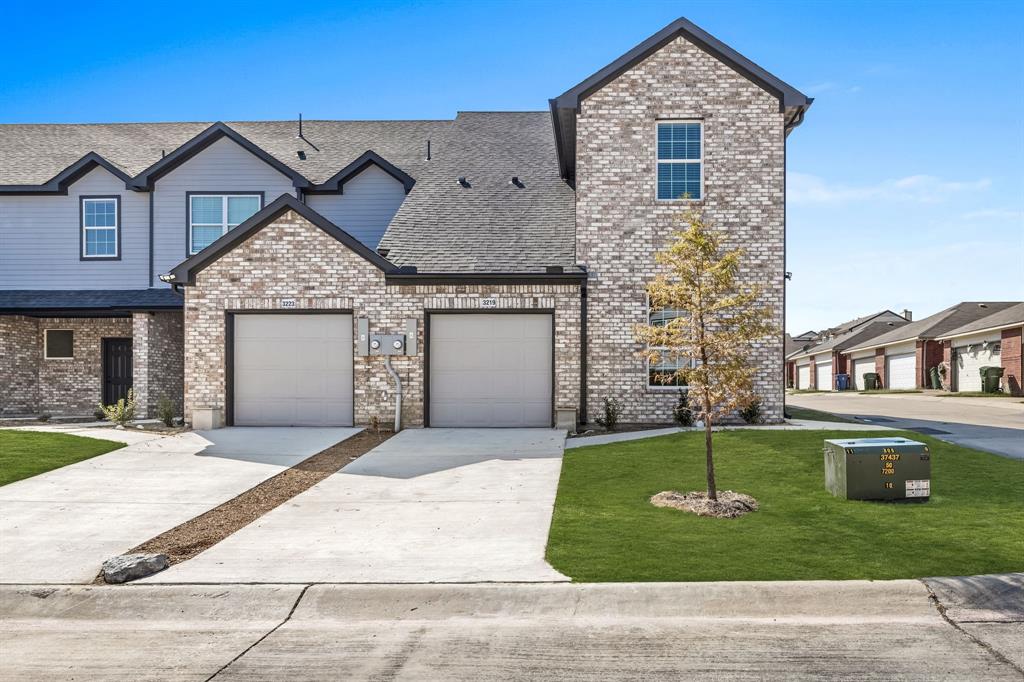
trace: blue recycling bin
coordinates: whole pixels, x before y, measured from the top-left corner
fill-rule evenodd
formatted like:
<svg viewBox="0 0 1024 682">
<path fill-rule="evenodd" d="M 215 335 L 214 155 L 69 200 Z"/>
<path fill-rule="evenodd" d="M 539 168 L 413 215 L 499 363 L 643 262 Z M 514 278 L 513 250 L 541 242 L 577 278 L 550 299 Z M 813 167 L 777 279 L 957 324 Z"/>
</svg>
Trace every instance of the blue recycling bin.
<svg viewBox="0 0 1024 682">
<path fill-rule="evenodd" d="M 842 391 L 849 389 L 849 381 L 850 377 L 849 374 L 841 373 L 836 374 L 836 386 L 837 390 Z"/>
</svg>

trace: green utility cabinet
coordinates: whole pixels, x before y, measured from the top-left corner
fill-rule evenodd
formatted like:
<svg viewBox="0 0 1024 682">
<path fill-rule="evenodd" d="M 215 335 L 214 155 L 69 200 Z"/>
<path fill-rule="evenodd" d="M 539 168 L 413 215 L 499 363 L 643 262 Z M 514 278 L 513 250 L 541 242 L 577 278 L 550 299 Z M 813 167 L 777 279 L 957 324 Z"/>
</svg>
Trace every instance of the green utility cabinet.
<svg viewBox="0 0 1024 682">
<path fill-rule="evenodd" d="M 926 501 L 930 496 L 930 454 L 928 446 L 923 443 L 903 438 L 872 438 L 833 440 L 824 440 L 825 481 L 827 490 L 837 497 L 855 500 L 890 500 L 913 499 Z"/>
</svg>

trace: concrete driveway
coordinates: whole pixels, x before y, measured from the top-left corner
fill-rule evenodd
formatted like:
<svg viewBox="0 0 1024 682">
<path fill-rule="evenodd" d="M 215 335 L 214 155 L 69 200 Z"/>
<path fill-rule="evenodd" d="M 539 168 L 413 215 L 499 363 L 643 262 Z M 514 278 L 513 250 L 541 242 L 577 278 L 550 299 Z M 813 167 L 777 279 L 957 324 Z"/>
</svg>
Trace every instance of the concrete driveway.
<svg viewBox="0 0 1024 682">
<path fill-rule="evenodd" d="M 970 398 L 942 397 L 926 393 L 916 394 L 882 394 L 862 395 L 855 392 L 830 392 L 786 395 L 787 404 L 828 412 L 895 429 L 906 429 L 929 435 L 948 442 L 1016 459 L 1024 459 L 1024 403 L 1024 399 L 1002 398 Z"/>
<path fill-rule="evenodd" d="M 351 428 L 232 428 L 208 432 L 194 432 L 162 437 L 128 431 L 70 429 L 78 435 L 135 441 L 123 449 L 0 487 L 0 583 L 89 583 L 95 578 L 103 561 L 205 512 L 308 457 L 359 431 Z"/>
<path fill-rule="evenodd" d="M 527 582 L 568 580 L 545 562 L 544 554 L 560 469 L 565 433 L 549 429 L 409 429 L 395 436 L 348 466 L 196 557 L 146 580 L 159 583 L 277 583 L 322 582 L 359 583 L 483 582 L 496 581 Z"/>
</svg>

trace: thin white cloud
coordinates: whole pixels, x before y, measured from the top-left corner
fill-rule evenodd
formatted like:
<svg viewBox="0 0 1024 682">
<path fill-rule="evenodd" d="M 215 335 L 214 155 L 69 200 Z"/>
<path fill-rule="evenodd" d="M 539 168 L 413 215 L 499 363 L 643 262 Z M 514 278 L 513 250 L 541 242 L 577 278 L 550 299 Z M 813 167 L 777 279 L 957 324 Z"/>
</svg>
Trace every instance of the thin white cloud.
<svg viewBox="0 0 1024 682">
<path fill-rule="evenodd" d="M 894 179 L 889 179 L 873 184 L 857 186 L 830 182 L 818 176 L 796 172 L 788 173 L 787 199 L 793 203 L 816 204 L 842 203 L 869 199 L 925 203 L 939 203 L 964 192 L 984 190 L 991 186 L 991 180 L 987 178 L 967 181 L 952 181 L 928 175 L 915 175 Z"/>
<path fill-rule="evenodd" d="M 1024 211 L 1012 209 L 998 208 L 990 208 L 971 211 L 961 214 L 961 218 L 968 221 L 979 220 L 994 221 L 992 220 L 1024 221 Z"/>
</svg>

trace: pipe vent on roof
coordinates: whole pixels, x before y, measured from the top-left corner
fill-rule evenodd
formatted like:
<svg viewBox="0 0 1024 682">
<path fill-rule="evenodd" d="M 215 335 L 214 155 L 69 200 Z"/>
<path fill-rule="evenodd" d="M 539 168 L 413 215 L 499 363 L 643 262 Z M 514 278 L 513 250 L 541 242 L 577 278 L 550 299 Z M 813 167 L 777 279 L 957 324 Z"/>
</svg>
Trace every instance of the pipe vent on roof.
<svg viewBox="0 0 1024 682">
<path fill-rule="evenodd" d="M 458 184 L 464 188 L 469 188 L 472 186 L 471 185 L 465 176 L 460 176 L 458 179 Z"/>
<path fill-rule="evenodd" d="M 511 179 L 511 184 L 519 188 L 524 188 L 525 185 L 518 176 L 513 176 Z"/>
</svg>

